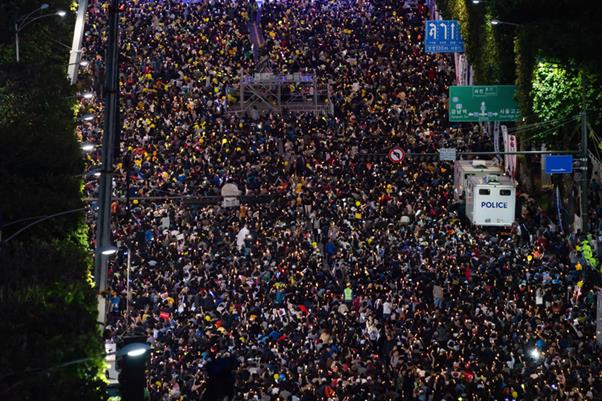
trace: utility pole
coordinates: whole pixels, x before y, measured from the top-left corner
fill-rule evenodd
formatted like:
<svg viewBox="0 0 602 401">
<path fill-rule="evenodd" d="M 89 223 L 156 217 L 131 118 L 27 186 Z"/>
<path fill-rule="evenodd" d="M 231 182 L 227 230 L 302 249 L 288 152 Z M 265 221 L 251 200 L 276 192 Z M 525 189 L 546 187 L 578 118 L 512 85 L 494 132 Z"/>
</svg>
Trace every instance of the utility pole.
<svg viewBox="0 0 602 401">
<path fill-rule="evenodd" d="M 15 32 L 15 36 L 16 56 L 16 62 L 19 63 L 20 61 L 20 57 L 19 38 L 19 28 L 18 23 L 16 23 L 14 24 Z"/>
<path fill-rule="evenodd" d="M 109 24 L 106 59 L 105 94 L 104 98 L 105 110 L 102 156 L 102 164 L 96 238 L 95 269 L 95 282 L 98 295 L 99 309 L 98 321 L 104 324 L 106 320 L 106 299 L 108 264 L 108 255 L 101 255 L 101 250 L 111 245 L 111 217 L 112 183 L 114 168 L 114 149 L 119 129 L 117 120 L 119 103 L 119 86 L 118 57 L 119 53 L 118 38 L 118 0 L 112 0 L 109 9 Z"/>
<path fill-rule="evenodd" d="M 581 168 L 581 183 L 580 206 L 582 225 L 582 231 L 586 236 L 589 231 L 589 190 L 588 169 L 589 165 L 588 160 L 588 148 L 587 125 L 586 102 L 586 82 L 585 67 L 581 71 L 581 107 L 582 111 L 580 115 L 581 119 L 581 162 L 583 165 Z"/>
<path fill-rule="evenodd" d="M 582 232 L 586 235 L 589 231 L 589 191 L 588 168 L 588 148 L 587 125 L 587 115 L 585 109 L 581 114 L 581 161 L 584 165 L 581 169 L 581 184 L 580 205 L 582 224 Z"/>
</svg>

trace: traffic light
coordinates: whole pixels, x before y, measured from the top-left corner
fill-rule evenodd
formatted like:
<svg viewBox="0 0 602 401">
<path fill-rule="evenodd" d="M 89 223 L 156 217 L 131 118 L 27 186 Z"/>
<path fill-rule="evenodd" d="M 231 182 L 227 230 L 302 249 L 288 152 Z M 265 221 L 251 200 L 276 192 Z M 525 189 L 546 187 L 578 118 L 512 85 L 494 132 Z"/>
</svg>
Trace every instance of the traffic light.
<svg viewBox="0 0 602 401">
<path fill-rule="evenodd" d="M 118 378 L 122 401 L 145 401 L 146 381 L 145 367 L 150 348 L 147 344 L 140 342 L 133 342 L 126 345 L 121 344 L 117 352 L 117 366 L 120 371 Z"/>
</svg>

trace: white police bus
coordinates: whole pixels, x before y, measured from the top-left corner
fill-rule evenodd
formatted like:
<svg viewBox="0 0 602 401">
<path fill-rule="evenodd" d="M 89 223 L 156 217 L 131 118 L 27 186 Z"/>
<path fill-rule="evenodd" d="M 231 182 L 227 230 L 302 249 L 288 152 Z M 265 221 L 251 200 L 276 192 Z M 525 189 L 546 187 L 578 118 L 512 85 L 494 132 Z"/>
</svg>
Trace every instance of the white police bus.
<svg viewBox="0 0 602 401">
<path fill-rule="evenodd" d="M 473 224 L 481 226 L 495 226 L 499 227 L 510 226 L 513 224 L 515 218 L 516 198 L 516 182 L 508 176 L 489 175 L 487 176 L 474 176 L 468 177 L 467 187 L 465 191 L 466 197 L 466 216 Z"/>
</svg>

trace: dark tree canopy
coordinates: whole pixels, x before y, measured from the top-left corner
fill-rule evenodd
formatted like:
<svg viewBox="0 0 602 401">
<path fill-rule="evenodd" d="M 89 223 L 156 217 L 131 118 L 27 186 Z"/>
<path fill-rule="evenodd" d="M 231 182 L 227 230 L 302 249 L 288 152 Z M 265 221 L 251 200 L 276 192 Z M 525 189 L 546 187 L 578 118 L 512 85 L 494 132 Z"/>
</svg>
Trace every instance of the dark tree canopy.
<svg viewBox="0 0 602 401">
<path fill-rule="evenodd" d="M 75 213 L 35 225 L 8 243 L 3 243 L 0 252 L 0 327 L 2 334 L 0 364 L 0 400 L 100 400 L 103 394 L 102 367 L 102 339 L 96 323 L 96 298 L 90 278 L 91 262 L 83 213 Z M 39 7 L 42 1 L 0 1 L 0 222 L 5 224 L 25 219 L 83 207 L 81 196 L 82 153 L 74 134 L 73 106 L 75 89 L 70 86 L 66 78 L 68 51 L 55 42 L 70 43 L 75 16 L 70 12 L 64 19 L 49 17 L 36 21 L 24 29 L 21 36 L 21 63 L 16 63 L 13 27 L 15 16 L 26 14 Z M 2 227 L 2 238 L 5 239 L 35 219 Z M 66 0 L 49 1 L 49 10 L 69 10 L 70 2 Z M 90 357 L 89 362 L 63 367 L 57 367 L 67 362 Z"/>
</svg>

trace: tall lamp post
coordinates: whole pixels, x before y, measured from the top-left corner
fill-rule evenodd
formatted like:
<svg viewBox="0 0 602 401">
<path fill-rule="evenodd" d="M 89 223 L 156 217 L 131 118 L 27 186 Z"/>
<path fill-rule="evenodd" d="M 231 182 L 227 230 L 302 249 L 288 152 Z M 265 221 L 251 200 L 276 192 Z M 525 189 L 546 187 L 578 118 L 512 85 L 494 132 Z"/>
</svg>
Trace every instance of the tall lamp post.
<svg viewBox="0 0 602 401">
<path fill-rule="evenodd" d="M 126 333 L 129 328 L 130 312 L 130 285 L 131 263 L 131 248 L 128 246 L 126 249 L 127 253 L 126 266 L 126 325 L 127 323 L 126 329 Z"/>
<path fill-rule="evenodd" d="M 86 210 L 86 208 L 77 208 L 54 213 L 54 214 L 30 217 L 14 221 L 1 225 L 0 226 L 0 248 L 30 228 L 51 219 L 62 216 L 82 212 Z M 107 257 L 116 254 L 118 250 L 114 245 L 108 244 L 104 244 L 96 248 L 97 257 L 104 255 Z M 27 221 L 32 221 L 9 236 L 5 239 L 2 239 L 2 229 L 15 224 L 29 222 Z M 104 323 L 104 320 L 100 322 Z"/>
<path fill-rule="evenodd" d="M 97 222 L 96 243 L 97 249 L 95 261 L 95 273 L 96 287 L 98 295 L 99 309 L 98 321 L 104 323 L 106 319 L 106 299 L 108 260 L 98 249 L 109 247 L 111 243 L 111 215 L 112 185 L 114 166 L 114 148 L 119 135 L 118 108 L 119 96 L 119 81 L 118 60 L 119 56 L 118 37 L 118 8 L 119 4 L 118 0 L 111 0 L 109 8 L 109 17 L 106 65 L 107 72 L 104 85 L 105 89 L 104 104 L 105 108 L 103 141 L 102 148 L 102 166 L 100 182 L 99 203 Z"/>
<path fill-rule="evenodd" d="M 22 30 L 29 25 L 35 21 L 40 19 L 54 16 L 58 16 L 62 18 L 66 16 L 66 12 L 62 10 L 59 10 L 53 13 L 44 14 L 33 16 L 37 13 L 49 8 L 49 4 L 45 3 L 38 8 L 28 14 L 17 18 L 14 24 L 15 33 L 16 59 L 17 63 L 20 62 L 20 46 L 19 35 Z"/>
</svg>

